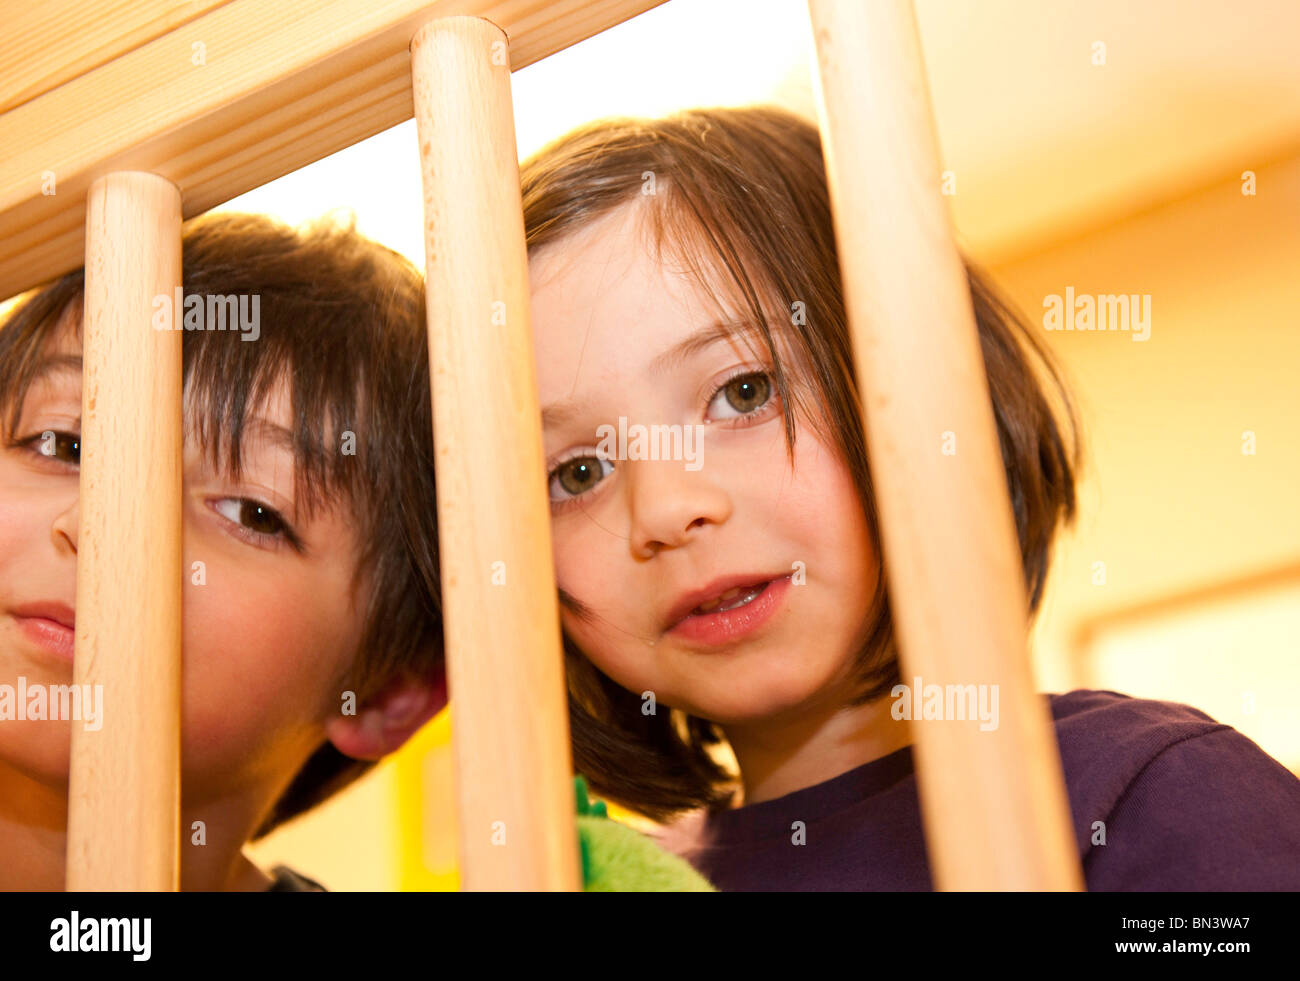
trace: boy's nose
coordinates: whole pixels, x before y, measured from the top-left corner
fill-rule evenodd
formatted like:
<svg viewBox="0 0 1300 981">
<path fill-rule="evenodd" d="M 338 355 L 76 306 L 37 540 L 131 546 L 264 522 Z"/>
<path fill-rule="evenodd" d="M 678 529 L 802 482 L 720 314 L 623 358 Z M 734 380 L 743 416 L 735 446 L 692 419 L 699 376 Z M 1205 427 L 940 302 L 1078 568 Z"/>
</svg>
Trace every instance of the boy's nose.
<svg viewBox="0 0 1300 981">
<path fill-rule="evenodd" d="M 681 461 L 663 460 L 624 461 L 631 516 L 630 545 L 638 558 L 650 558 L 664 547 L 678 547 L 687 543 L 706 525 L 724 523 L 732 512 L 731 496 L 703 472 L 688 470 Z"/>
<path fill-rule="evenodd" d="M 77 552 L 78 544 L 79 514 L 79 494 L 73 498 L 68 506 L 57 515 L 51 526 L 51 536 L 56 549 L 69 549 L 74 556 Z"/>
</svg>

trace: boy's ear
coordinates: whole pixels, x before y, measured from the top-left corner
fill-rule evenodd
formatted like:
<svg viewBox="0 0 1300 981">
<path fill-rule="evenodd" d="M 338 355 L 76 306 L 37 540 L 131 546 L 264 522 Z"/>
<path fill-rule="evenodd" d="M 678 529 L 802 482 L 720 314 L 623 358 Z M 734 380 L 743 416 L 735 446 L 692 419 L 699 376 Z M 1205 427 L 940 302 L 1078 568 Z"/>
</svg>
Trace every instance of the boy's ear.
<svg viewBox="0 0 1300 981">
<path fill-rule="evenodd" d="M 448 703 L 446 678 L 444 672 L 434 677 L 426 678 L 399 676 L 359 707 L 356 715 L 341 715 L 331 719 L 326 726 L 326 737 L 341 753 L 357 759 L 376 760 L 397 750 L 417 731 Z"/>
</svg>

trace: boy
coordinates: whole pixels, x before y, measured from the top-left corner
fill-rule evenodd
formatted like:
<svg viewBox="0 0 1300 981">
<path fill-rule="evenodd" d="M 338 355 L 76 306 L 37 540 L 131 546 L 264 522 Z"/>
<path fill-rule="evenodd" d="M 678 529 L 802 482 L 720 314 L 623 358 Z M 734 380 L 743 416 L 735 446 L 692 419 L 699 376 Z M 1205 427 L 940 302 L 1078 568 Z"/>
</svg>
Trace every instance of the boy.
<svg viewBox="0 0 1300 981">
<path fill-rule="evenodd" d="M 182 814 L 181 888 L 188 890 L 298 890 L 321 887 L 282 866 L 270 878 L 242 855 L 241 847 L 339 791 L 400 745 L 446 703 L 439 596 L 431 414 L 423 280 L 407 260 L 348 229 L 319 225 L 299 233 L 262 216 L 217 213 L 186 225 L 182 268 L 184 296 L 220 297 L 259 322 L 237 330 L 187 329 L 182 339 L 184 381 Z M 77 269 L 33 294 L 0 329 L 0 686 L 50 692 L 71 684 L 77 581 L 83 272 Z M 70 728 L 82 721 L 6 715 L 0 723 L 0 890 L 64 889 Z M 98 724 L 114 725 L 111 701 Z"/>
</svg>

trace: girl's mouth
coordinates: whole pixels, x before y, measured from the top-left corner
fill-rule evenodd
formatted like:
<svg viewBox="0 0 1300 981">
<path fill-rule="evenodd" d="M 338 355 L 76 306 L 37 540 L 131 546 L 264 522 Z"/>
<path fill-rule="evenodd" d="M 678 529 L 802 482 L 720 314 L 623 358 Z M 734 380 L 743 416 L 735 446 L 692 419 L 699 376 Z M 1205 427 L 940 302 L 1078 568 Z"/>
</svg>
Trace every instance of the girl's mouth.
<svg viewBox="0 0 1300 981">
<path fill-rule="evenodd" d="M 675 638 L 703 646 L 718 646 L 740 639 L 756 631 L 777 612 L 791 582 L 791 576 L 786 576 L 745 587 L 736 587 L 696 607 L 667 632 Z"/>
<path fill-rule="evenodd" d="M 751 602 L 766 589 L 770 581 L 742 589 L 737 587 L 712 600 L 697 606 L 690 615 L 697 615 L 739 608 Z"/>
</svg>

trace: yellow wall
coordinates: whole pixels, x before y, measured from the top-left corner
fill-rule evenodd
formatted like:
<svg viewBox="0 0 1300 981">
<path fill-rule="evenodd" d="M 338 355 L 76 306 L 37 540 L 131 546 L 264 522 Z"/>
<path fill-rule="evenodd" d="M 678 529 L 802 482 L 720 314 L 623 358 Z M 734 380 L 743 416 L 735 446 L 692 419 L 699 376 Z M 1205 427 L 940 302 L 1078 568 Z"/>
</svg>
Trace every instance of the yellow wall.
<svg viewBox="0 0 1300 981">
<path fill-rule="evenodd" d="M 1078 293 L 1151 293 L 1151 339 L 1137 343 L 1126 333 L 1040 332 L 1075 383 L 1090 452 L 1077 531 L 1062 537 L 1036 633 L 1037 664 L 1042 688 L 1115 687 L 1127 693 L 1190 702 L 1248 734 L 1295 771 L 1300 771 L 1300 504 L 1300 327 L 1300 156 L 1257 169 L 1257 195 L 1243 196 L 1240 172 L 1259 164 L 1248 159 L 1212 187 L 995 269 L 996 275 L 1031 317 L 1042 318 L 1044 296 L 1072 285 Z M 1207 598 L 1139 632 L 1090 670 L 1085 650 L 1072 647 L 1072 634 L 1090 619 L 1130 605 L 1288 565 L 1295 573 L 1272 593 L 1273 613 L 1235 616 Z M 1256 455 L 1242 454 L 1245 431 L 1255 433 Z M 1094 584 L 1094 562 L 1105 562 L 1106 584 Z M 1228 629 L 1208 645 L 1217 622 Z M 1234 643 L 1248 629 L 1249 644 Z"/>
</svg>

